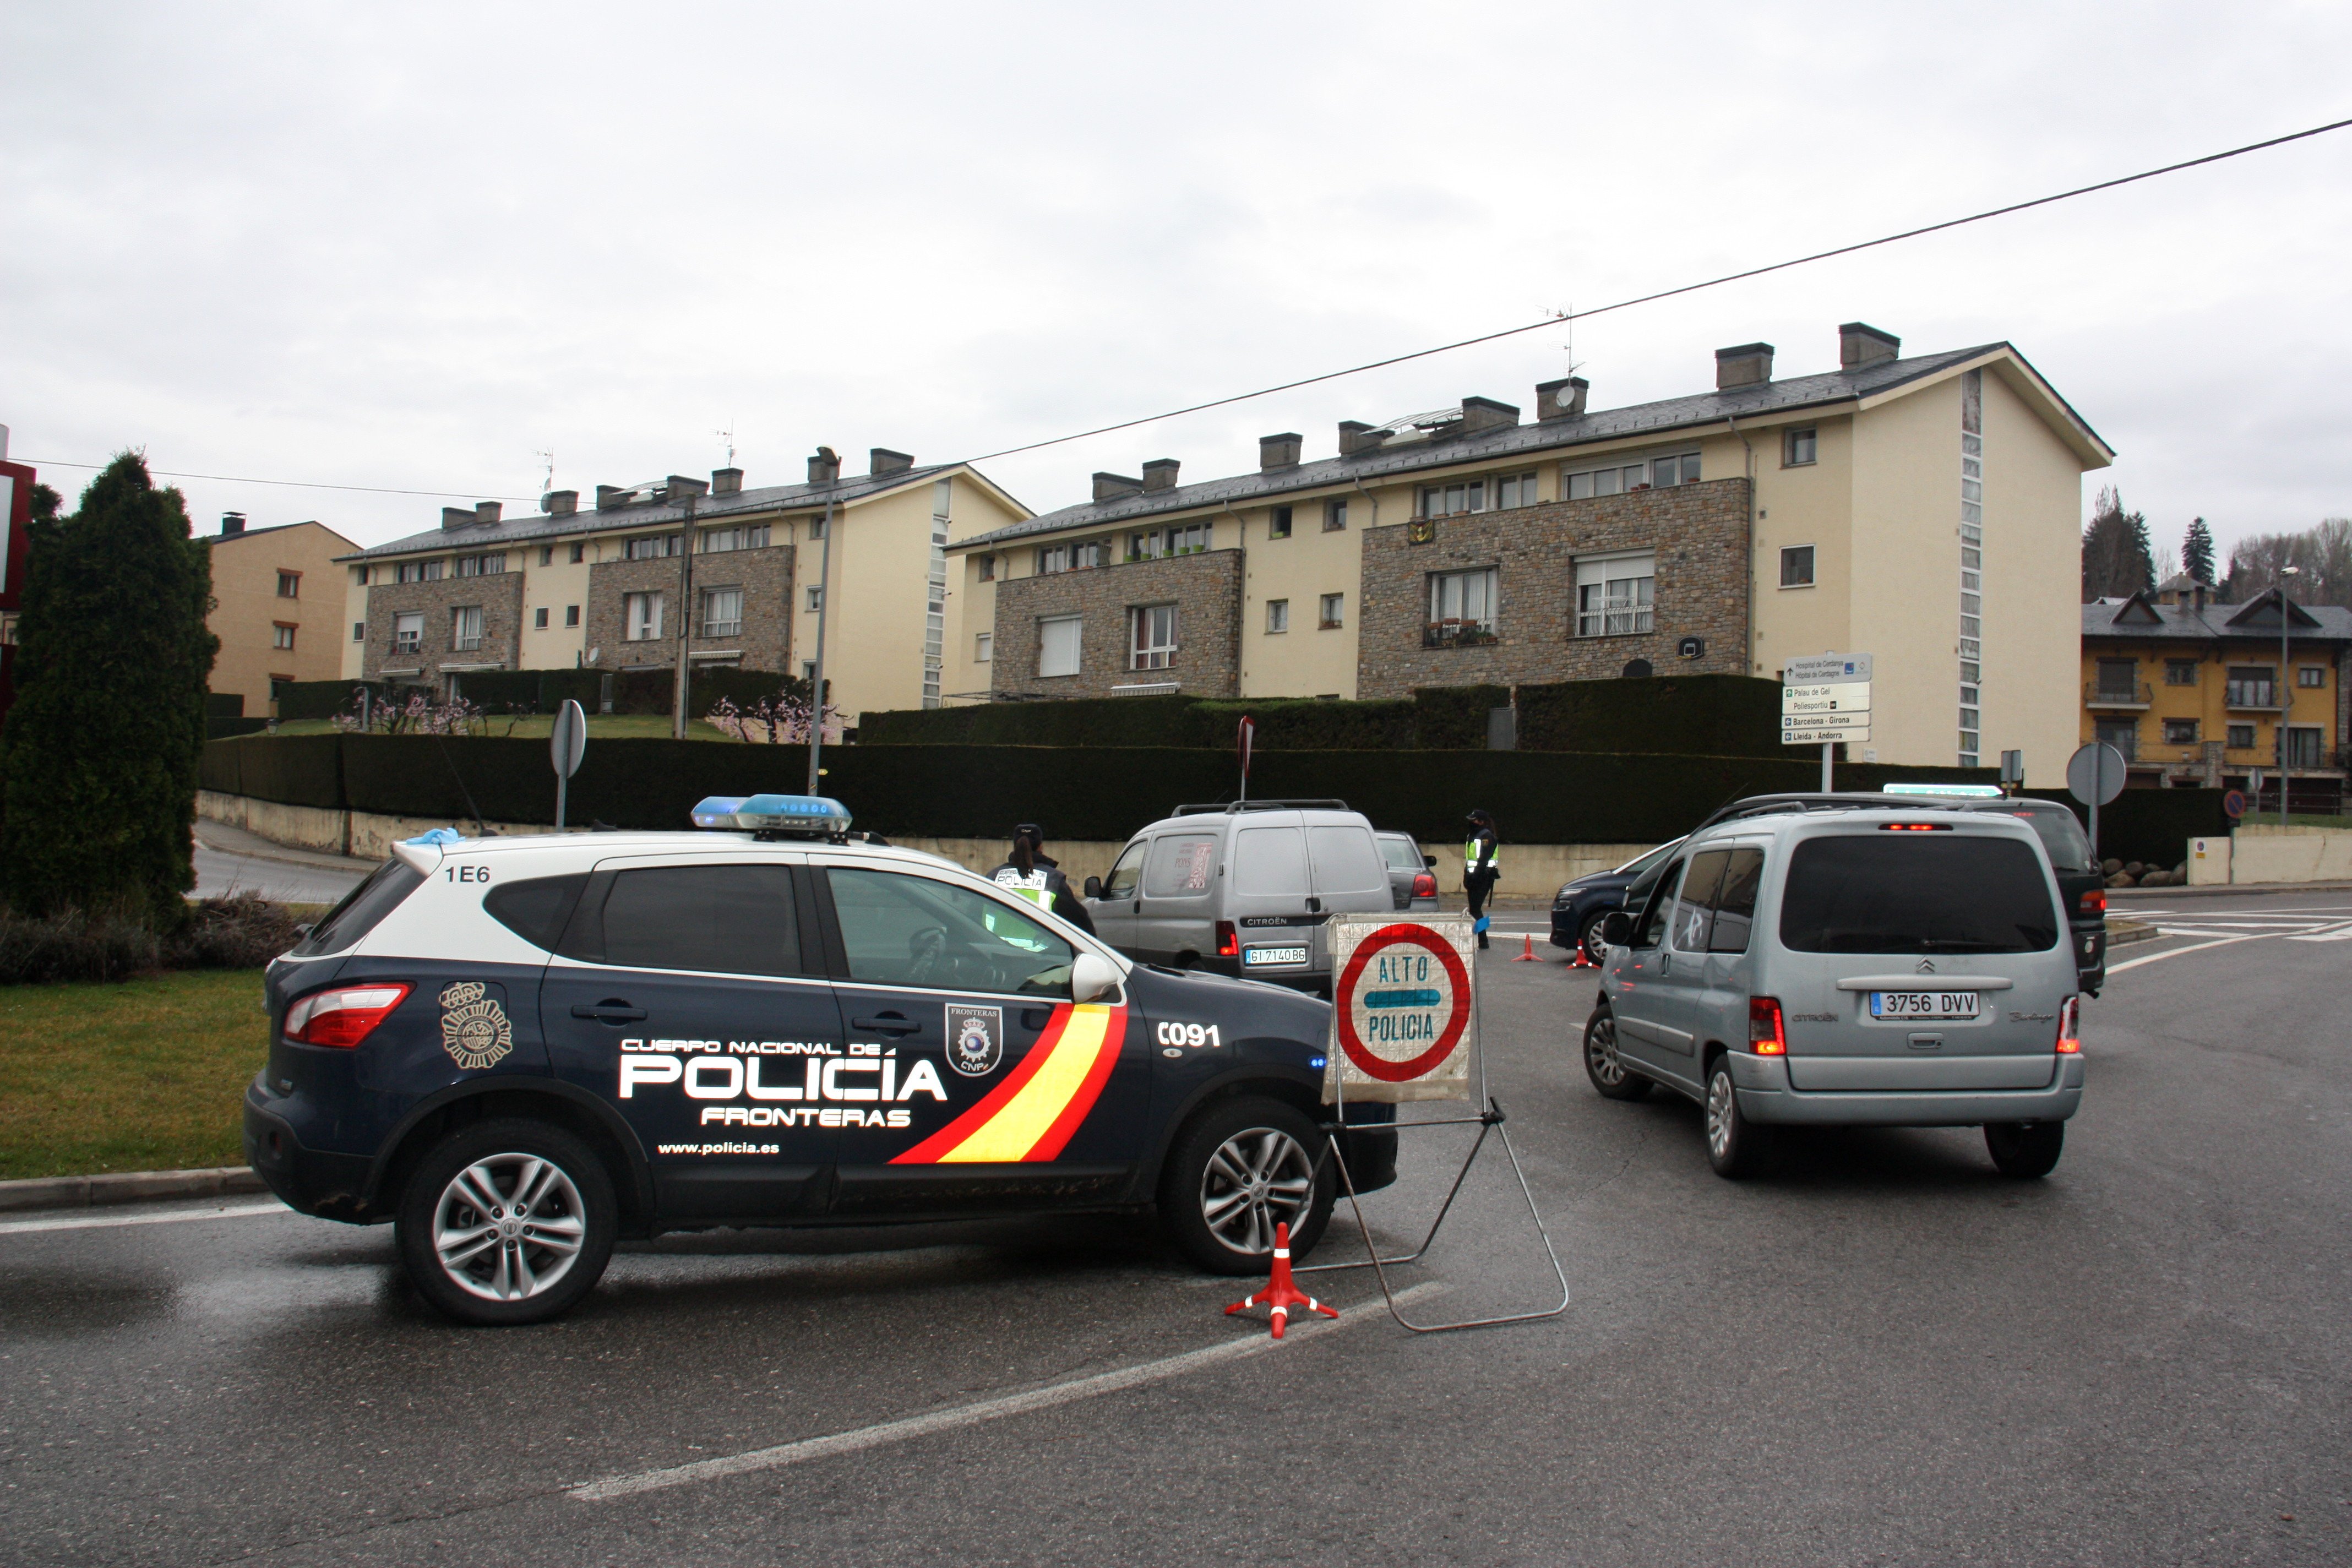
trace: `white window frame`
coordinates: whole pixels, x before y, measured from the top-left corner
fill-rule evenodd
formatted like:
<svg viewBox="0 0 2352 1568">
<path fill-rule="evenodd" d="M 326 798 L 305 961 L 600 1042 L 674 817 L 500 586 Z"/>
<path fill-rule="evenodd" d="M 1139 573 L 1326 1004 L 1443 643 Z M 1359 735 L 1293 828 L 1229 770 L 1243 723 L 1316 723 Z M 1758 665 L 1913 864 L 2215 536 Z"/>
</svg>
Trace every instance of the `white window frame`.
<svg viewBox="0 0 2352 1568">
<path fill-rule="evenodd" d="M 996 558 L 993 554 L 983 553 L 975 557 L 977 566 L 976 580 L 984 583 L 995 581 Z"/>
<path fill-rule="evenodd" d="M 549 607 L 540 606 L 533 609 L 533 630 L 550 629 L 551 622 L 551 611 Z"/>
<path fill-rule="evenodd" d="M 665 596 L 661 590 L 648 590 L 624 595 L 625 642 L 663 641 Z"/>
<path fill-rule="evenodd" d="M 667 558 L 679 553 L 677 534 L 663 534 L 634 537 L 628 540 L 625 545 L 624 559 L 633 561 Z"/>
<path fill-rule="evenodd" d="M 813 614 L 817 613 L 823 606 L 824 588 L 822 584 L 805 584 L 803 596 L 804 613 Z"/>
<path fill-rule="evenodd" d="M 1561 466 L 1561 499 L 1574 500 L 1635 492 L 1643 489 L 1664 489 L 1698 481 L 1703 473 L 1699 452 L 1694 448 L 1633 459 L 1621 453 L 1603 464 L 1588 459 L 1582 467 Z"/>
<path fill-rule="evenodd" d="M 424 612 L 397 612 L 394 616 L 393 652 L 396 654 L 421 653 L 424 630 Z"/>
<path fill-rule="evenodd" d="M 1779 552 L 1780 569 L 1779 587 L 1782 589 L 1811 588 L 1816 585 L 1818 579 L 1818 548 L 1811 542 L 1781 546 Z M 1801 580 L 1790 580 L 1790 557 L 1800 552 L 1804 552 L 1805 576 Z"/>
<path fill-rule="evenodd" d="M 277 572 L 278 588 L 276 596 L 289 599 L 299 599 L 300 573 L 281 569 Z"/>
<path fill-rule="evenodd" d="M 295 647 L 296 626 L 281 623 L 273 623 L 273 649 L 279 651 L 293 651 Z"/>
<path fill-rule="evenodd" d="M 742 633 L 744 590 L 740 585 L 720 584 L 699 590 L 701 601 L 701 636 L 708 637 L 737 637 Z M 721 616 L 720 610 L 730 612 Z"/>
<path fill-rule="evenodd" d="M 1268 539 L 1287 539 L 1293 536 L 1295 518 L 1295 508 L 1290 505 L 1276 505 L 1269 509 Z"/>
<path fill-rule="evenodd" d="M 366 631 L 366 623 L 362 621 L 353 623 L 352 639 L 355 643 L 364 643 Z"/>
<path fill-rule="evenodd" d="M 1818 427 L 1808 426 L 1790 429 L 1784 432 L 1782 446 L 1782 467 L 1787 468 L 1815 465 L 1818 461 Z"/>
<path fill-rule="evenodd" d="M 1488 510 L 1487 499 L 1489 492 L 1486 477 L 1480 476 L 1421 486 L 1418 515 L 1423 518 L 1440 518 L 1477 513 Z"/>
<path fill-rule="evenodd" d="M 1538 472 L 1533 470 L 1494 476 L 1491 490 L 1494 510 L 1509 510 L 1538 504 L 1537 494 Z"/>
<path fill-rule="evenodd" d="M 1040 679 L 1074 677 L 1083 673 L 1083 617 L 1074 615 L 1040 617 L 1037 623 L 1037 674 Z M 1059 646 L 1066 638 L 1066 648 Z"/>
<path fill-rule="evenodd" d="M 454 651 L 474 651 L 479 649 L 483 642 L 484 613 L 481 605 L 452 606 L 451 644 Z"/>
<path fill-rule="evenodd" d="M 1130 670 L 1154 670 L 1169 668 L 1179 647 L 1179 607 L 1172 603 L 1131 606 L 1129 611 Z"/>
<path fill-rule="evenodd" d="M 992 663 L 992 632 L 981 632 L 974 635 L 974 662 L 983 664 Z"/>
<path fill-rule="evenodd" d="M 1495 637 L 1499 593 L 1499 566 L 1429 573 L 1425 603 L 1424 647 L 1448 647 L 1489 642 Z"/>
<path fill-rule="evenodd" d="M 1286 634 L 1289 624 L 1289 601 L 1286 598 L 1265 601 L 1265 630 L 1267 635 L 1278 635 Z"/>
<path fill-rule="evenodd" d="M 1341 592 L 1320 595 L 1318 605 L 1318 630 L 1329 630 L 1343 629 L 1345 622 L 1345 594 Z"/>
<path fill-rule="evenodd" d="M 568 628 L 580 626 L 581 622 L 581 605 L 566 605 L 564 626 Z"/>
<path fill-rule="evenodd" d="M 1348 514 L 1349 503 L 1347 498 L 1338 498 L 1325 501 L 1322 531 L 1327 532 L 1346 531 L 1348 525 Z"/>
<path fill-rule="evenodd" d="M 1575 563 L 1577 595 L 1577 637 L 1645 635 L 1655 631 L 1655 551 L 1645 550 L 1578 558 Z"/>
</svg>

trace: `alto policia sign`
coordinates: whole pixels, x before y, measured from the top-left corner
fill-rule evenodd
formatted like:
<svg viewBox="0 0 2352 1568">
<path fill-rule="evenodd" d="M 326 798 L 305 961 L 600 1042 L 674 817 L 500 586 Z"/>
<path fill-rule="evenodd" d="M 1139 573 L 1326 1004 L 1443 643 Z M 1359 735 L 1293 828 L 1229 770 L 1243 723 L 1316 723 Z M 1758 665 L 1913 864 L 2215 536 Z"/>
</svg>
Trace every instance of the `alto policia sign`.
<svg viewBox="0 0 2352 1568">
<path fill-rule="evenodd" d="M 1331 1037 L 1323 1094 L 1326 1103 L 1342 1100 L 1392 1102 L 1467 1098 L 1471 1056 L 1475 1044 L 1475 941 L 1472 922 L 1466 915 L 1402 921 L 1378 915 L 1339 915 L 1328 922 L 1335 982 Z"/>
</svg>

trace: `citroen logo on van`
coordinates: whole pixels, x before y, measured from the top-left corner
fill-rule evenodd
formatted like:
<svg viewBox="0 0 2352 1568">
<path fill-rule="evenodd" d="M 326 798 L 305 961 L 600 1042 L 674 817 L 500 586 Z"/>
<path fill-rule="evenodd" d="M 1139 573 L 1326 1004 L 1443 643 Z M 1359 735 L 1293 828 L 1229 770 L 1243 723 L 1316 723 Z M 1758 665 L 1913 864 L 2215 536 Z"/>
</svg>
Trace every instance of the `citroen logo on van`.
<svg viewBox="0 0 2352 1568">
<path fill-rule="evenodd" d="M 1936 973 L 1936 967 L 1931 960 L 1923 958 L 1917 964 L 1917 973 Z"/>
</svg>

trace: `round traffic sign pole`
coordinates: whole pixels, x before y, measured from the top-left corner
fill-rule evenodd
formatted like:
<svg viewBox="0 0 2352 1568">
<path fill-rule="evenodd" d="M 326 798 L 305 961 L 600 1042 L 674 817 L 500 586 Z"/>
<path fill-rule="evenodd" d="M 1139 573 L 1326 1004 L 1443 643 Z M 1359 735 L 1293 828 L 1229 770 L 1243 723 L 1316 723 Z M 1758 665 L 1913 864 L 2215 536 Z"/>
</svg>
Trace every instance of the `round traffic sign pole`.
<svg viewBox="0 0 2352 1568">
<path fill-rule="evenodd" d="M 583 759 L 586 736 L 584 710 L 576 700 L 565 700 L 555 717 L 551 731 L 551 761 L 558 781 L 555 826 L 560 831 L 565 826 L 569 777 L 575 773 Z"/>
<path fill-rule="evenodd" d="M 2117 748 L 2100 741 L 2081 746 L 2069 759 L 2066 773 L 2069 793 L 2089 806 L 2089 835 L 2095 865 L 2099 863 L 2099 807 L 2112 801 L 2124 790 L 2127 770 L 2126 761 Z"/>
</svg>

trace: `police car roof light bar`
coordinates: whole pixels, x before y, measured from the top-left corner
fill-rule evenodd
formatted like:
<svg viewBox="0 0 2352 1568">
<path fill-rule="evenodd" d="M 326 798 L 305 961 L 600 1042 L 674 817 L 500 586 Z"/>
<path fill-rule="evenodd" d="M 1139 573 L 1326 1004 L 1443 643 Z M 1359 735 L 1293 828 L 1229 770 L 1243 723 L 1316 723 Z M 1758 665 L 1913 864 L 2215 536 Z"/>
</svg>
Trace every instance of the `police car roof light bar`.
<svg viewBox="0 0 2352 1568">
<path fill-rule="evenodd" d="M 836 838 L 847 833 L 853 816 L 840 801 L 827 797 L 761 793 L 749 797 L 710 796 L 696 804 L 690 815 L 697 828 L 751 832 L 763 837 Z"/>
</svg>

